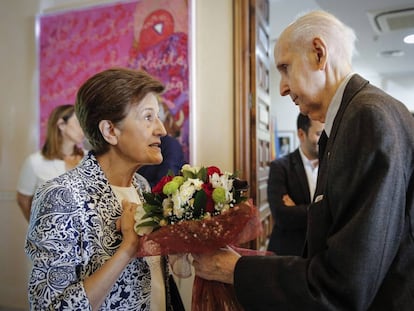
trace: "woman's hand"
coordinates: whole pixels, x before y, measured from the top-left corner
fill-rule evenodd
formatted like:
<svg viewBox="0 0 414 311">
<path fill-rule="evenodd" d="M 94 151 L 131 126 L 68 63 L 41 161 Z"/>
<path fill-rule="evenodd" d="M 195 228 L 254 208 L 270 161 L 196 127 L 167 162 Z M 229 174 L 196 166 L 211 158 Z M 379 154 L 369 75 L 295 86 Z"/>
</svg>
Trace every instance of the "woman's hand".
<svg viewBox="0 0 414 311">
<path fill-rule="evenodd" d="M 139 245 L 139 237 L 136 233 L 134 229 L 135 221 L 134 216 L 138 207 L 138 204 L 130 202 L 124 199 L 122 202 L 123 211 L 120 218 L 117 223 L 117 227 L 121 232 L 123 236 L 123 240 L 119 248 L 125 251 L 133 258 L 134 258 Z"/>
<path fill-rule="evenodd" d="M 117 229 L 121 231 L 123 239 L 119 247 L 113 256 L 105 262 L 103 266 L 84 280 L 84 285 L 86 293 L 93 310 L 99 309 L 110 290 L 125 268 L 135 256 L 139 245 L 139 238 L 134 229 L 135 220 L 134 219 L 135 212 L 138 205 L 125 200 L 123 200 L 122 205 L 123 211 L 116 224 Z"/>
</svg>

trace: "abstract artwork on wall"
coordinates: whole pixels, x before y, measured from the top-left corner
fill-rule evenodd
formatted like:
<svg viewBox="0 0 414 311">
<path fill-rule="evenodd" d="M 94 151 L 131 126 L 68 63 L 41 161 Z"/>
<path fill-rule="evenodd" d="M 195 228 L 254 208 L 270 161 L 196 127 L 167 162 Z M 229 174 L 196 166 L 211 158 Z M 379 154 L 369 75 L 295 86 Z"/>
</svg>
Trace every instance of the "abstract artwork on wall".
<svg viewBox="0 0 414 311">
<path fill-rule="evenodd" d="M 100 71 L 113 67 L 124 67 L 145 70 L 162 81 L 166 88 L 160 100 L 163 114 L 167 120 L 169 133 L 178 138 L 182 145 L 188 163 L 189 155 L 190 71 L 189 39 L 190 11 L 188 0 L 142 0 L 140 1 L 126 1 L 110 4 L 69 10 L 62 12 L 43 14 L 37 17 L 38 41 L 39 85 L 40 145 L 44 142 L 47 119 L 50 112 L 56 105 L 74 103 L 77 90 L 89 77 Z"/>
</svg>

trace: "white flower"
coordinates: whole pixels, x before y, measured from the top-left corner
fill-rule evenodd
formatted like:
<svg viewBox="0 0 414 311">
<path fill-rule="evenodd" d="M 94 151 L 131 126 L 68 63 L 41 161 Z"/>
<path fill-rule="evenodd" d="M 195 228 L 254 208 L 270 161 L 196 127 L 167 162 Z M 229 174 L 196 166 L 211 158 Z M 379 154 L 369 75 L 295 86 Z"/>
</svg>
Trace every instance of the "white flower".
<svg viewBox="0 0 414 311">
<path fill-rule="evenodd" d="M 174 215 L 180 218 L 182 217 L 185 210 L 182 205 L 182 200 L 179 192 L 174 192 L 171 198 L 171 199 L 173 203 L 173 215 Z"/>
<path fill-rule="evenodd" d="M 226 198 L 226 202 L 231 202 L 233 199 L 233 195 L 231 191 L 233 186 L 233 180 L 230 173 L 224 173 L 224 174 L 220 176 L 219 174 L 215 173 L 210 176 L 210 183 L 212 184 L 213 188 L 217 188 L 222 187 L 225 191 Z M 220 210 L 221 208 L 220 206 L 216 206 L 216 209 Z"/>
<path fill-rule="evenodd" d="M 233 179 L 229 177 L 232 175 L 228 173 L 224 173 L 224 174 L 220 176 L 219 174 L 215 173 L 210 176 L 210 182 L 214 188 L 222 187 L 223 188 L 227 191 L 225 192 L 229 192 L 232 190 L 233 184 Z"/>
<path fill-rule="evenodd" d="M 197 179 L 193 179 L 189 178 L 181 185 L 179 189 L 179 193 L 181 200 L 183 204 L 188 204 L 189 201 L 193 196 L 196 191 L 201 190 L 203 183 L 201 180 Z"/>
</svg>

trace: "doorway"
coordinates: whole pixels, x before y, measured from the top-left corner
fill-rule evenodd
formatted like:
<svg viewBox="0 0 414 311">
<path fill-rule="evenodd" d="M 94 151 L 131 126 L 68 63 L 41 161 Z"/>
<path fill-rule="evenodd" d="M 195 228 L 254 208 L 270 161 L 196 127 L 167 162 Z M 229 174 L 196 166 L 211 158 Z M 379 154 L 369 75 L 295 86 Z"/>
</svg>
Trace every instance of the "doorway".
<svg viewBox="0 0 414 311">
<path fill-rule="evenodd" d="M 271 158 L 271 140 L 270 95 L 269 83 L 270 67 L 269 18 L 269 0 L 234 0 L 234 44 L 235 76 L 235 157 L 234 161 L 236 169 L 244 179 L 248 180 L 250 186 L 249 193 L 260 212 L 260 216 L 263 227 L 263 233 L 249 245 L 250 248 L 263 250 L 267 248 L 267 242 L 273 227 L 272 217 L 267 199 L 267 183 Z"/>
</svg>

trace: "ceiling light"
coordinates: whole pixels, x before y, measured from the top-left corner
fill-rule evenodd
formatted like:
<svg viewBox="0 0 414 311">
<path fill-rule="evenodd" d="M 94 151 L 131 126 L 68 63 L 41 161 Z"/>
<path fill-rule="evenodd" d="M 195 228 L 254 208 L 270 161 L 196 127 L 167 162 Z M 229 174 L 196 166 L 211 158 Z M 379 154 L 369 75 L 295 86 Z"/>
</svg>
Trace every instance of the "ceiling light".
<svg viewBox="0 0 414 311">
<path fill-rule="evenodd" d="M 411 35 L 407 35 L 405 38 L 404 36 L 404 42 L 408 44 L 414 44 L 414 34 L 409 34 Z"/>
<path fill-rule="evenodd" d="M 404 55 L 404 51 L 400 50 L 388 50 L 386 51 L 382 51 L 379 53 L 381 56 L 388 57 L 399 57 Z"/>
</svg>

